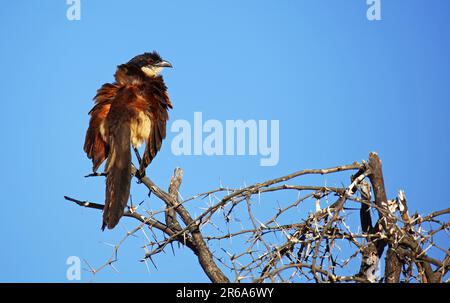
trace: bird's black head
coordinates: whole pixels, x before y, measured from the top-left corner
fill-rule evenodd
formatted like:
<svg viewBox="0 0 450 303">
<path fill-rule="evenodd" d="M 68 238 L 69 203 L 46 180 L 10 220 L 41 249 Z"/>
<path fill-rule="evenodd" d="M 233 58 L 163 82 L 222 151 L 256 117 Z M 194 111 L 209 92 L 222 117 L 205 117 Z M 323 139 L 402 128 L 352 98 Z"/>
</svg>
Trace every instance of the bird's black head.
<svg viewBox="0 0 450 303">
<path fill-rule="evenodd" d="M 132 65 L 138 68 L 148 76 L 151 77 L 156 77 L 160 73 L 163 68 L 168 67 L 172 68 L 172 64 L 167 61 L 162 59 L 160 55 L 155 51 L 150 53 L 146 53 L 136 56 L 129 61 L 126 65 Z"/>
</svg>

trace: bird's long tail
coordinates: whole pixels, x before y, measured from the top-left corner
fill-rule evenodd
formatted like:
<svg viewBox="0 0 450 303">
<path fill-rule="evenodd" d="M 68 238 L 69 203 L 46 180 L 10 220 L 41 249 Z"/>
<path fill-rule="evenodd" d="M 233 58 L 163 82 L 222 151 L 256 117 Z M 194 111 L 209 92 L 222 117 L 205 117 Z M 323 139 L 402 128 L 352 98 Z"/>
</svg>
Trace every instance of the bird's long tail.
<svg viewBox="0 0 450 303">
<path fill-rule="evenodd" d="M 110 229 L 114 228 L 118 223 L 124 212 L 124 208 L 126 207 L 130 192 L 131 174 L 131 162 L 130 139 L 131 134 L 130 127 L 130 122 L 124 121 L 119 121 L 122 122 L 110 126 L 110 143 L 109 141 L 110 150 L 107 163 L 106 164 L 106 191 L 105 206 L 103 212 L 103 220 L 102 231 L 106 227 Z"/>
</svg>

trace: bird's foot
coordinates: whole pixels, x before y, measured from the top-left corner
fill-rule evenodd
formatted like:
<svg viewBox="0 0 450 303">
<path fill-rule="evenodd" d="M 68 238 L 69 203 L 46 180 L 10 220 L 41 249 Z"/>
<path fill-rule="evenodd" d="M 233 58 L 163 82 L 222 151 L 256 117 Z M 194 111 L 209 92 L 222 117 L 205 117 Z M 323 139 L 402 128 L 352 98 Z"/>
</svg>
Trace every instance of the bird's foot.
<svg viewBox="0 0 450 303">
<path fill-rule="evenodd" d="M 142 183 L 142 179 L 146 176 L 145 171 L 146 170 L 139 169 L 141 170 L 137 170 L 135 175 L 138 180 L 138 183 Z"/>
</svg>

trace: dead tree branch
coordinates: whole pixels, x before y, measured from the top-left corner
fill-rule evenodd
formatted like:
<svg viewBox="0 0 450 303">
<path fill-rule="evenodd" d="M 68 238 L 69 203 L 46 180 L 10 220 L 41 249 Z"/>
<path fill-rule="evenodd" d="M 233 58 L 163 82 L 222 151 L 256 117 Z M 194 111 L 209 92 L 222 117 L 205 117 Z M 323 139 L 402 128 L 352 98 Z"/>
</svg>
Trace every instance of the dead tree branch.
<svg viewBox="0 0 450 303">
<path fill-rule="evenodd" d="M 195 255 L 204 272 L 212 282 L 311 282 L 442 282 L 447 280 L 450 267 L 450 254 L 448 246 L 450 209 L 439 210 L 423 216 L 416 214 L 410 218 L 405 192 L 400 191 L 394 199 L 388 200 L 381 161 L 377 153 L 370 153 L 368 162 L 356 163 L 324 169 L 307 169 L 241 188 L 231 188 L 224 186 L 184 199 L 179 195 L 184 171 L 175 168 L 167 193 L 145 176 L 140 178 L 133 168 L 133 176 L 162 202 L 162 208 L 152 212 L 130 207 L 124 215 L 139 220 L 139 225 L 130 231 L 114 248 L 112 257 L 101 267 L 91 270 L 94 274 L 106 266 L 113 266 L 118 250 L 128 236 L 142 230 L 146 238 L 144 261 L 149 260 L 155 264 L 153 258 L 175 242 L 190 249 Z M 345 186 L 327 186 L 323 184 L 305 184 L 302 177 L 332 175 L 345 175 L 349 183 Z M 65 197 L 69 201 L 83 207 L 101 210 L 104 205 Z M 162 239 L 153 233 L 153 229 L 161 231 L 164 235 Z M 152 232 L 153 239 L 145 234 L 144 226 Z M 199 215 L 193 216 L 194 211 L 202 210 Z M 99 177 L 105 174 L 95 174 L 88 177 Z M 385 270 L 381 274 L 380 269 L 383 262 Z"/>
</svg>

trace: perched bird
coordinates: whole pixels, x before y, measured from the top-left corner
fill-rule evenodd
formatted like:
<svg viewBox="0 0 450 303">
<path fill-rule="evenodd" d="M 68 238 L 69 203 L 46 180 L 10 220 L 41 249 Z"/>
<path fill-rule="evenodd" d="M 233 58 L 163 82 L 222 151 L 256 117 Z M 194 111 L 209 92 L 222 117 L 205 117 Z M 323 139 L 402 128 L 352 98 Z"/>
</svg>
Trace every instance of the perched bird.
<svg viewBox="0 0 450 303">
<path fill-rule="evenodd" d="M 97 92 L 94 98 L 96 104 L 89 113 L 91 117 L 85 139 L 84 150 L 93 163 L 94 174 L 106 158 L 107 160 L 105 167 L 106 179 L 106 189 L 102 228 L 112 229 L 117 225 L 124 212 L 129 197 L 131 178 L 131 154 L 130 143 L 136 151 L 145 141 L 146 145 L 144 153 L 140 162 L 139 175 L 143 176 L 147 167 L 160 149 L 162 142 L 166 135 L 166 123 L 168 119 L 168 109 L 172 107 L 163 78 L 160 73 L 163 68 L 173 66 L 167 61 L 163 60 L 157 52 L 138 55 L 125 64 L 118 65 L 115 75 L 115 83 L 105 83 Z"/>
</svg>

